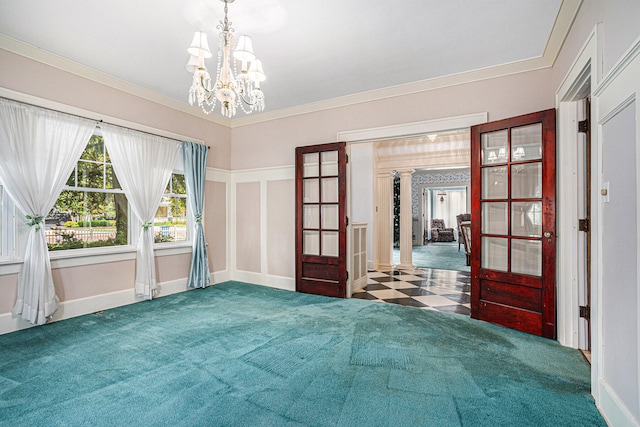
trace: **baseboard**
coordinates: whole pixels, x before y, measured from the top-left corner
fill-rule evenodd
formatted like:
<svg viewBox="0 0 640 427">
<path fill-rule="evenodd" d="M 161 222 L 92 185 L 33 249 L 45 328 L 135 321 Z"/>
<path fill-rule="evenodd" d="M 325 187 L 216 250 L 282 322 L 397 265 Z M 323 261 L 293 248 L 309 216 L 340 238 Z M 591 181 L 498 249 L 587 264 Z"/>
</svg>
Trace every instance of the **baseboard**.
<svg viewBox="0 0 640 427">
<path fill-rule="evenodd" d="M 295 291 L 295 279 L 281 276 L 275 276 L 243 271 L 235 271 L 232 275 L 232 280 L 240 281 L 264 286 L 286 290 Z"/>
<path fill-rule="evenodd" d="M 632 427 L 636 427 L 640 426 L 640 421 L 633 416 L 614 391 L 609 387 L 607 383 L 601 380 L 599 384 L 599 402 L 596 404 L 609 426 Z"/>
<path fill-rule="evenodd" d="M 133 285 L 130 289 L 68 301 L 62 302 L 49 323 L 62 320 L 93 313 L 139 302 L 143 300 L 135 296 Z M 14 316 L 11 312 L 0 314 L 0 335 L 36 326 L 24 320 L 19 316 Z M 158 292 L 154 298 L 162 297 L 177 293 L 186 291 L 191 289 L 186 286 L 187 282 L 187 278 L 183 278 L 172 281 L 164 282 L 158 284 Z M 222 272 L 216 272 L 211 275 L 212 280 L 212 284 L 219 283 L 231 280 L 228 270 Z"/>
</svg>

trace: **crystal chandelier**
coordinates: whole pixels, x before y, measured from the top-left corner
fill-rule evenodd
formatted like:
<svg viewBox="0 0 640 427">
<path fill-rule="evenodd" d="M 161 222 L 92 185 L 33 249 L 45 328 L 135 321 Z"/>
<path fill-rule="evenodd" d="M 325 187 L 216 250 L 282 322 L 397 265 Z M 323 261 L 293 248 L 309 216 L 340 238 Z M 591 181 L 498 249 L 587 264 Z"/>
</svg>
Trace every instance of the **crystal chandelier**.
<svg viewBox="0 0 640 427">
<path fill-rule="evenodd" d="M 234 40 L 232 23 L 228 19 L 228 4 L 235 0 L 220 0 L 225 3 L 224 10 L 224 20 L 220 22 L 216 28 L 220 30 L 217 68 L 215 82 L 213 82 L 203 60 L 213 57 L 209 48 L 206 32 L 196 31 L 188 51 L 191 56 L 186 69 L 193 74 L 193 82 L 189 92 L 189 103 L 193 106 L 195 102 L 206 114 L 212 113 L 219 101 L 222 116 L 230 118 L 235 115 L 238 105 L 247 114 L 257 111 L 263 111 L 265 106 L 264 95 L 260 88 L 260 83 L 266 79 L 262 66 L 261 61 L 257 59 L 253 51 L 251 38 L 245 35 L 240 35 L 232 57 L 232 47 Z M 240 62 L 240 73 L 236 63 Z"/>
</svg>

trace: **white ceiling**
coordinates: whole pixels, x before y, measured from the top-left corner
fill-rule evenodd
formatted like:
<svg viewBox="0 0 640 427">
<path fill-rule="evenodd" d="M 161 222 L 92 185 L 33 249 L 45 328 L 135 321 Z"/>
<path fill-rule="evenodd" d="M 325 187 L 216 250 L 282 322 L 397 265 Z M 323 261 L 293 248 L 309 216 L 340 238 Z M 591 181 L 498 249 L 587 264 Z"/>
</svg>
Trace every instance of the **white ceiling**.
<svg viewBox="0 0 640 427">
<path fill-rule="evenodd" d="M 229 18 L 238 33 L 252 36 L 256 53 L 263 63 L 267 79 L 262 86 L 266 99 L 266 111 L 270 111 L 506 64 L 543 57 L 555 26 L 563 0 L 237 0 L 229 6 Z M 189 56 L 186 51 L 195 30 L 206 30 L 212 50 L 217 48 L 217 24 L 223 14 L 223 2 L 215 0 L 0 0 L 0 34 L 185 103 L 192 77 L 184 69 Z M 210 70 L 215 70 L 215 55 L 207 64 Z M 576 0 L 564 0 L 565 5 Z"/>
</svg>

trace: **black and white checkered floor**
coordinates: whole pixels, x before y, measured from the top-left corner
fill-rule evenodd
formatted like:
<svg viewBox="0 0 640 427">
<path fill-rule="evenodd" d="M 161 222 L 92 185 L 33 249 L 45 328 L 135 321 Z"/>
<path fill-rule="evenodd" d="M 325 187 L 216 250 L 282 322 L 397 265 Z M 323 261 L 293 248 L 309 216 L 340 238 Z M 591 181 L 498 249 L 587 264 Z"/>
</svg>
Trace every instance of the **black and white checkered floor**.
<svg viewBox="0 0 640 427">
<path fill-rule="evenodd" d="M 470 315 L 470 272 L 430 269 L 415 269 L 413 270 L 368 271 L 367 284 L 365 288 L 356 291 L 352 294 L 353 298 L 373 300 L 439 311 Z"/>
</svg>

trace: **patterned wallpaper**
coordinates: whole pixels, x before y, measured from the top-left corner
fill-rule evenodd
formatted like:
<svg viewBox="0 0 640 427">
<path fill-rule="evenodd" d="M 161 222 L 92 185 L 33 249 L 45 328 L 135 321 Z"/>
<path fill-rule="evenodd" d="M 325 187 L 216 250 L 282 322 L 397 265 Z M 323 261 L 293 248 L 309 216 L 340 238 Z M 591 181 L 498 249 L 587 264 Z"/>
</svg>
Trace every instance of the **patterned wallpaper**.
<svg viewBox="0 0 640 427">
<path fill-rule="evenodd" d="M 436 184 L 445 184 L 468 183 L 470 182 L 470 170 L 462 170 L 462 171 L 439 173 L 429 173 L 423 174 L 415 173 L 412 177 L 412 215 L 417 217 L 419 210 L 418 211 L 419 196 L 419 186 L 424 185 L 433 186 Z"/>
</svg>

